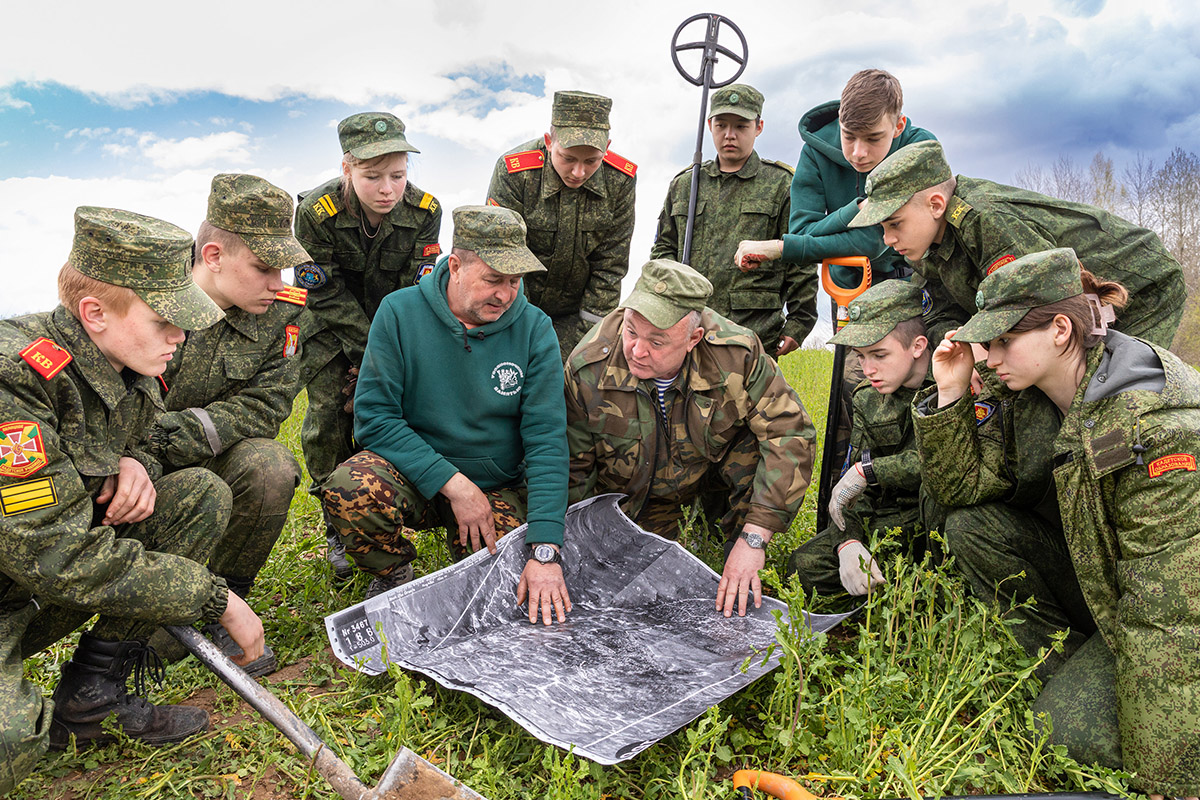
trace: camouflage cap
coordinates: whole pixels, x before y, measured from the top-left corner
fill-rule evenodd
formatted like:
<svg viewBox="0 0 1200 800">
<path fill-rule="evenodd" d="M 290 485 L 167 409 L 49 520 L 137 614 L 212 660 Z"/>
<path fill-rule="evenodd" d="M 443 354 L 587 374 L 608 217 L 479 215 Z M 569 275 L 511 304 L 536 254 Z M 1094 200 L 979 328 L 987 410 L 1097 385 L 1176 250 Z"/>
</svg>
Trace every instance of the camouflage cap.
<svg viewBox="0 0 1200 800">
<path fill-rule="evenodd" d="M 849 222 L 849 227 L 863 227 L 880 224 L 903 206 L 917 193 L 949 180 L 952 174 L 940 143 L 934 140 L 926 140 L 902 147 L 882 161 L 869 175 L 865 184 L 866 200 L 858 214 Z"/>
<path fill-rule="evenodd" d="M 212 225 L 223 230 L 238 234 L 250 250 L 269 267 L 281 270 L 313 262 L 311 257 L 292 234 L 293 202 L 289 193 L 256 176 L 245 174 L 219 174 L 212 179 L 206 220 Z"/>
<path fill-rule="evenodd" d="M 1082 294 L 1081 267 L 1074 250 L 1070 248 L 1059 248 L 1025 255 L 996 269 L 980 283 L 976 296 L 977 313 L 953 335 L 954 341 L 969 342 L 987 342 L 1009 331 L 1032 309 Z"/>
<path fill-rule="evenodd" d="M 157 313 L 169 322 L 185 330 L 205 328 L 222 318 L 223 312 L 193 281 L 191 275 L 193 239 L 186 231 L 162 220 L 118 209 L 82 206 L 75 210 L 75 231 L 69 263 L 83 274 L 105 283 L 130 288 Z"/>
<path fill-rule="evenodd" d="M 761 115 L 764 99 L 763 95 L 756 89 L 746 84 L 732 84 L 716 90 L 711 97 L 710 108 L 708 119 L 724 113 L 734 114 L 749 120 L 755 120 Z"/>
<path fill-rule="evenodd" d="M 649 261 L 645 264 L 633 290 L 620 307 L 638 311 L 655 327 L 664 330 L 672 327 L 691 311 L 702 311 L 713 291 L 713 287 L 709 280 L 689 266 L 664 258 Z"/>
<path fill-rule="evenodd" d="M 366 112 L 353 115 L 341 121 L 338 126 L 339 140 L 343 151 L 361 160 L 365 160 L 391 153 L 420 151 L 409 143 L 404 135 L 405 125 L 399 118 L 387 112 Z"/>
<path fill-rule="evenodd" d="M 547 270 L 526 245 L 527 228 L 520 215 L 510 209 L 498 206 L 481 205 L 460 207 L 453 210 L 453 247 L 472 250 L 491 268 L 503 274 L 514 275 Z"/>
<path fill-rule="evenodd" d="M 558 143 L 564 147 L 586 145 L 603 151 L 607 150 L 609 139 L 609 113 L 613 104 L 610 98 L 599 95 L 575 91 L 559 91 L 554 94 L 551 123 Z"/>
<path fill-rule="evenodd" d="M 849 303 L 848 309 L 849 321 L 839 332 L 830 339 L 830 343 L 852 347 L 866 347 L 881 341 L 900 323 L 924 315 L 924 291 L 905 280 L 888 280 L 871 287 Z"/>
</svg>

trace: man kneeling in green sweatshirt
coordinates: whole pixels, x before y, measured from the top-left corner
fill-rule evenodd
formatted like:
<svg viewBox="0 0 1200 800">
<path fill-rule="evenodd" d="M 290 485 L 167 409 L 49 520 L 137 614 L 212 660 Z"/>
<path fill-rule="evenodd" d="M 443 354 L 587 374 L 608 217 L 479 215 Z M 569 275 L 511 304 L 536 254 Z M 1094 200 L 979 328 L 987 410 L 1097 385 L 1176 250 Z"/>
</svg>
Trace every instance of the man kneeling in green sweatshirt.
<svg viewBox="0 0 1200 800">
<path fill-rule="evenodd" d="M 485 546 L 494 553 L 496 539 L 527 521 L 530 556 L 517 589 L 518 604 L 528 597 L 530 621 L 564 619 L 571 606 L 559 559 L 567 500 L 568 453 L 559 346 L 549 316 L 529 303 L 520 287 L 523 274 L 546 270 L 526 246 L 526 227 L 520 216 L 508 209 L 486 205 L 455 208 L 453 251 L 416 285 L 387 295 L 372 324 L 354 399 L 356 441 L 364 449 L 340 465 L 321 488 L 325 510 L 359 568 L 374 576 L 367 593 L 368 598 L 413 579 L 411 533 L 444 525 L 450 550 L 460 558 Z"/>
</svg>

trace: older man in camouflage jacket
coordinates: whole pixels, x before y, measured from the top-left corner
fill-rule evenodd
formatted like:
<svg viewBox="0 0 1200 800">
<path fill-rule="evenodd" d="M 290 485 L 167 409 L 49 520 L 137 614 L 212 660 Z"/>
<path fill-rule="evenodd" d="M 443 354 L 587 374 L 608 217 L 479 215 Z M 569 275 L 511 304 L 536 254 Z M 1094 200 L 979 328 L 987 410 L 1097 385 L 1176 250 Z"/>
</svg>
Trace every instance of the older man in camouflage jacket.
<svg viewBox="0 0 1200 800">
<path fill-rule="evenodd" d="M 755 335 L 706 307 L 713 285 L 692 268 L 666 259 L 647 262 L 628 300 L 589 332 L 572 353 L 565 368 L 571 499 L 576 501 L 601 492 L 623 492 L 629 495 L 622 505 L 626 513 L 646 529 L 674 539 L 683 516 L 681 506 L 702 499 L 725 499 L 720 527 L 726 539 L 726 560 L 715 606 L 729 616 L 737 600 L 740 615 L 746 612 L 751 591 L 757 607 L 762 601 L 758 572 L 765 564 L 765 548 L 773 534 L 788 527 L 798 510 L 811 477 L 815 432 L 800 400 Z"/>
</svg>

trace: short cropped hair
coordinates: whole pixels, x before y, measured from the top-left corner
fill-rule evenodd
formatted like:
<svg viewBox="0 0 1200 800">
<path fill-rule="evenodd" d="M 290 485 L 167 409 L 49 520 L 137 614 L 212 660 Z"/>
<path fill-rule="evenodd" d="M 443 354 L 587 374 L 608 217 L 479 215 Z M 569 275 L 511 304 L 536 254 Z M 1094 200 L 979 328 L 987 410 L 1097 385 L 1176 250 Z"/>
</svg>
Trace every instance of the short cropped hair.
<svg viewBox="0 0 1200 800">
<path fill-rule="evenodd" d="M 918 316 L 900 322 L 894 327 L 891 333 L 903 347 L 907 348 L 911 346 L 920 335 L 928 338 L 928 331 L 923 316 Z"/>
<path fill-rule="evenodd" d="M 83 274 L 67 261 L 58 274 L 58 295 L 61 304 L 78 320 L 79 316 L 79 303 L 85 297 L 91 296 L 99 300 L 105 310 L 123 317 L 129 310 L 137 296 L 132 289 L 104 282 Z"/>
<path fill-rule="evenodd" d="M 223 250 L 231 254 L 239 253 L 247 247 L 243 239 L 236 233 L 220 228 L 206 220 L 201 223 L 195 239 L 194 258 L 198 262 L 202 259 L 201 250 L 206 244 L 214 242 L 220 245 Z"/>
<path fill-rule="evenodd" d="M 895 123 L 902 114 L 903 94 L 899 81 L 888 72 L 878 69 L 865 69 L 853 75 L 843 89 L 839 111 L 839 122 L 843 129 L 852 133 L 864 132 L 876 126 L 885 116 Z"/>
</svg>

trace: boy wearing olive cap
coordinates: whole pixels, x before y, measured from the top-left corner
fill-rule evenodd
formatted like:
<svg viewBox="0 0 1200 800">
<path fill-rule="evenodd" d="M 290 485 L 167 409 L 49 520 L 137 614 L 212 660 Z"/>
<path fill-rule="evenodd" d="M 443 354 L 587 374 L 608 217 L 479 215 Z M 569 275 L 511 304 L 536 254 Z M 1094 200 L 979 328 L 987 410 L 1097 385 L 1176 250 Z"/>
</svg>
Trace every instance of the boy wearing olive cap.
<svg viewBox="0 0 1200 800">
<path fill-rule="evenodd" d="M 454 249 L 418 286 L 396 292 L 384 300 L 372 328 L 355 397 L 355 439 L 364 449 L 338 466 L 322 488 L 324 510 L 356 565 L 373 577 L 367 591 L 368 598 L 412 580 L 415 531 L 445 526 L 450 552 L 460 559 L 484 547 L 496 553 L 495 540 L 526 522 L 530 557 L 516 589 L 518 604 L 528 596 L 530 621 L 564 619 L 571 606 L 559 561 L 566 512 L 567 456 L 558 343 L 547 315 L 529 303 L 520 287 L 525 277 L 545 270 L 525 244 L 526 228 L 512 210 L 489 206 L 465 206 L 454 210 Z"/>
<path fill-rule="evenodd" d="M 1156 234 L 1101 209 L 979 179 L 953 175 L 938 141 L 925 141 L 902 148 L 883 161 L 867 178 L 865 203 L 849 225 L 855 228 L 882 225 L 885 242 L 906 258 L 933 293 L 950 301 L 941 305 L 941 318 L 930 323 L 937 342 L 945 331 L 965 321 L 974 311 L 975 293 L 982 279 L 998 268 L 1028 254 L 1063 247 L 1074 248 L 1081 263 L 1099 277 L 1122 283 L 1130 293 L 1130 304 L 1116 329 L 1169 348 L 1183 313 L 1186 291 L 1180 264 L 1169 254 Z"/>
<path fill-rule="evenodd" d="M 588 329 L 616 306 L 620 295 L 620 284 L 629 267 L 629 249 L 634 227 L 636 164 L 608 150 L 610 98 L 578 91 L 559 91 L 554 94 L 551 128 L 544 136 L 524 143 L 497 160 L 488 190 L 488 204 L 514 209 L 526 221 L 528 247 L 545 266 L 547 272 L 530 276 L 524 289 L 530 301 L 552 318 L 563 360 Z"/>
<path fill-rule="evenodd" d="M 762 603 L 758 571 L 765 565 L 765 547 L 774 533 L 787 529 L 798 510 L 811 477 L 815 431 L 798 397 L 756 335 L 705 307 L 713 285 L 689 266 L 663 259 L 647 262 L 629 298 L 592 330 L 574 350 L 566 366 L 566 385 L 571 501 L 606 492 L 624 492 L 623 511 L 644 528 L 673 540 L 685 515 L 680 506 L 702 501 L 709 519 L 719 518 L 727 555 L 715 607 L 729 617 L 736 604 L 744 616 L 751 593 L 757 607 Z"/>
<path fill-rule="evenodd" d="M 844 474 L 832 490 L 829 511 L 834 524 L 792 553 L 787 571 L 797 574 L 806 592 L 816 591 L 826 596 L 846 592 L 860 597 L 884 579 L 865 543 L 873 532 L 899 528 L 908 539 L 908 549 L 916 556 L 924 546 L 919 498 L 921 474 L 909 407 L 917 392 L 929 385 L 930 349 L 923 317 L 931 310 L 929 295 L 906 281 L 890 280 L 869 289 L 849 304 L 849 322 L 830 342 L 851 347 L 859 357 L 865 378 L 853 391 L 853 426 Z"/>
<path fill-rule="evenodd" d="M 284 526 L 300 470 L 289 450 L 274 439 L 291 410 L 299 375 L 299 346 L 305 290 L 284 285 L 280 271 L 310 264 L 311 259 L 292 234 L 293 201 L 288 193 L 261 178 L 244 174 L 221 174 L 213 177 L 206 218 L 197 235 L 192 273 L 197 284 L 226 314 L 212 326 L 191 332 L 160 378 L 167 412 L 157 420 L 149 435 L 149 448 L 168 470 L 200 465 L 217 473 L 233 489 L 233 514 L 224 536 L 215 547 L 208 566 L 245 599 Z M 268 646 L 260 660 L 245 668 L 253 678 L 274 671 L 275 658 Z M 231 657 L 240 651 L 219 626 L 209 626 L 207 631 Z"/>
<path fill-rule="evenodd" d="M 812 269 L 784 261 L 761 265 L 759 269 L 744 273 L 729 267 L 740 240 L 781 239 L 787 232 L 790 205 L 789 190 L 794 169 L 788 164 L 760 158 L 754 144 L 763 129 L 763 95 L 748 84 L 732 84 L 713 92 L 707 121 L 716 150 L 716 158 L 703 163 L 699 168 L 695 217 L 689 264 L 712 282 L 714 290 L 708 307 L 757 333 L 771 355 L 778 357 L 799 347 L 816 322 L 817 275 Z M 672 180 L 661 214 L 650 258 L 682 260 L 693 170 L 689 166 Z"/>
<path fill-rule="evenodd" d="M 0 549 L 0 748 L 0 794 L 10 791 L 31 769 L 45 747 L 113 740 L 102 724 L 112 714 L 126 735 L 154 744 L 177 741 L 207 728 L 207 714 L 199 708 L 154 705 L 127 693 L 126 680 L 136 666 L 140 675 L 152 653 L 144 641 L 157 625 L 220 621 L 243 653 L 238 660 L 245 664 L 262 654 L 262 622 L 226 584 L 203 566 L 231 513 L 229 488 L 208 470 L 188 469 L 160 478 L 161 466 L 142 445 L 142 436 L 160 409 L 156 382 L 187 329 L 206 327 L 221 317 L 221 311 L 190 278 L 191 236 L 171 224 L 125 211 L 82 206 L 76 211 L 73 249 L 58 278 L 61 305 L 53 311 L 0 320 L 0 513 L 4 520 L 5 547 Z M 101 616 L 66 662 L 51 704 L 22 676 L 21 661 L 70 633 L 96 613 Z"/>
</svg>

